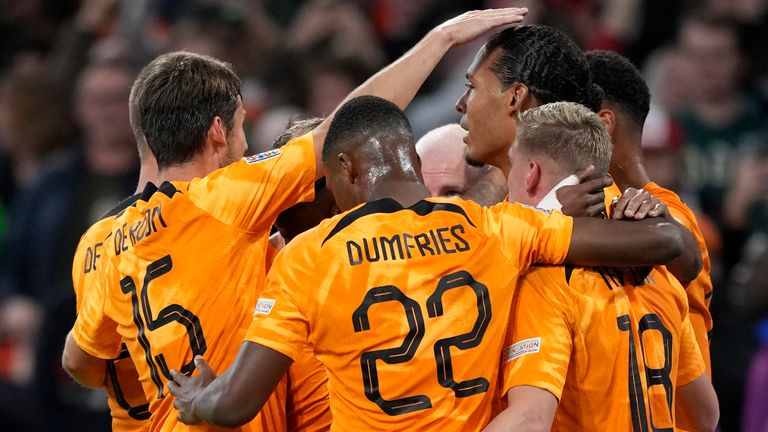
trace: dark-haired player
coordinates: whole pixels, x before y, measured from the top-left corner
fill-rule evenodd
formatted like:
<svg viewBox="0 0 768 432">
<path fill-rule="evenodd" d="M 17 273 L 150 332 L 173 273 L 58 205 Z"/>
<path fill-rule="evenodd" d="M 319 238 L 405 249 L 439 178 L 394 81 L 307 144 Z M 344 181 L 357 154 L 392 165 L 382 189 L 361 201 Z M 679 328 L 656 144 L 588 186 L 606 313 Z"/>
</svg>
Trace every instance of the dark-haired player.
<svg viewBox="0 0 768 432">
<path fill-rule="evenodd" d="M 194 379 L 175 373 L 169 388 L 175 394 L 182 421 L 234 426 L 245 423 L 257 413 L 275 383 L 309 340 L 319 360 L 327 367 L 334 430 L 421 430 L 462 431 L 480 430 L 488 421 L 496 387 L 498 364 L 489 360 L 500 353 L 516 278 L 534 262 L 557 263 L 564 261 L 615 264 L 664 262 L 680 247 L 678 229 L 665 222 L 618 222 L 565 216 L 507 203 L 486 207 L 458 198 L 430 198 L 421 176 L 410 125 L 399 107 L 379 98 L 364 96 L 349 101 L 338 110 L 326 137 L 323 154 L 328 184 L 342 213 L 295 238 L 276 259 L 244 343 L 234 364 L 211 384 L 213 372 L 205 369 Z"/>
<path fill-rule="evenodd" d="M 682 288 L 666 268 L 577 267 L 566 266 L 536 266 L 521 279 L 514 297 L 504 353 L 501 358 L 501 396 L 510 405 L 489 425 L 489 431 L 536 431 L 607 430 L 614 431 L 673 430 L 675 416 L 673 401 L 684 397 L 695 409 L 699 430 L 714 430 L 717 422 L 717 401 L 699 352 L 688 315 L 688 304 Z M 611 159 L 611 140 L 605 125 L 598 115 L 576 103 L 558 102 L 537 107 L 520 114 L 516 139 L 511 152 L 510 201 L 550 208 L 547 200 L 572 172 L 593 164 L 600 175 L 607 173 Z M 623 212 L 627 209 L 620 201 L 615 210 Z M 635 196 L 635 190 L 630 188 L 628 196 Z"/>
<path fill-rule="evenodd" d="M 194 357 L 204 353 L 219 372 L 232 362 L 249 323 L 265 276 L 265 253 L 272 223 L 279 212 L 312 196 L 314 181 L 322 175 L 320 150 L 330 118 L 319 127 L 279 149 L 242 159 L 245 148 L 240 81 L 228 65 L 208 57 L 178 51 L 159 57 L 142 70 L 137 98 L 139 127 L 158 162 L 160 188 L 146 187 L 138 201 L 115 219 L 99 278 L 100 294 L 86 297 L 66 345 L 62 365 L 82 384 L 92 386 L 104 385 L 104 359 L 117 357 L 123 339 L 136 364 L 152 412 L 150 430 L 187 430 L 186 426 L 178 423 L 165 387 L 172 367 L 190 375 L 195 370 Z M 358 88 L 353 94 L 377 93 L 405 106 L 446 51 L 452 47 L 473 39 L 491 29 L 521 21 L 526 11 L 513 8 L 466 13 L 435 28 L 412 50 Z M 285 406 L 267 407 L 261 419 L 247 425 L 245 429 L 283 430 Z"/>
<path fill-rule="evenodd" d="M 710 276 L 710 260 L 704 239 L 694 214 L 680 199 L 676 194 L 652 182 L 646 171 L 641 144 L 643 126 L 650 108 L 650 92 L 640 73 L 629 60 L 617 53 L 609 51 L 591 51 L 586 54 L 594 82 L 603 89 L 604 97 L 600 114 L 607 125 L 613 142 L 613 154 L 611 161 L 610 173 L 618 187 L 607 193 L 606 199 L 610 199 L 628 187 L 647 190 L 667 205 L 673 217 L 686 227 L 695 238 L 703 263 L 699 272 L 681 271 L 671 265 L 670 269 L 685 288 L 690 306 L 690 315 L 696 338 L 709 374 L 711 374 L 708 334 L 712 329 L 713 323 L 709 308 L 713 288 Z M 686 408 L 681 406 L 679 411 L 685 416 Z"/>
</svg>

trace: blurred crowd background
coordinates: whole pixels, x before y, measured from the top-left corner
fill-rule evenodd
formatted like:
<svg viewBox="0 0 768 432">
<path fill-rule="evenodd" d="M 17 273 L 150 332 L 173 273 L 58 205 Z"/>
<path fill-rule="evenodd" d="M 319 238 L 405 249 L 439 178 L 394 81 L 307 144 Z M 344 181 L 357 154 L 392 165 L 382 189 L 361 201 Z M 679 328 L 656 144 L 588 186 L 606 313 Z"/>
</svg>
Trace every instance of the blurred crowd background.
<svg viewBox="0 0 768 432">
<path fill-rule="evenodd" d="M 215 56 L 231 63 L 242 78 L 250 152 L 263 151 L 292 119 L 328 115 L 350 90 L 417 42 L 431 27 L 465 10 L 518 5 L 531 9 L 526 22 L 548 24 L 565 31 L 586 49 L 614 49 L 629 57 L 643 72 L 651 89 L 653 106 L 643 136 L 651 178 L 677 192 L 697 211 L 713 260 L 714 295 L 711 308 L 716 325 L 711 336 L 714 384 L 721 400 L 721 431 L 753 431 L 752 411 L 768 409 L 768 135 L 768 0 L 202 0 L 0 0 L 0 417 L 7 430 L 108 430 L 109 420 L 103 393 L 78 388 L 59 367 L 64 337 L 74 321 L 74 295 L 71 283 L 71 259 L 80 235 L 106 211 L 135 190 L 139 163 L 128 115 L 128 91 L 140 67 L 159 53 L 182 49 Z M 434 127 L 459 120 L 453 106 L 463 91 L 464 73 L 481 42 L 452 51 L 438 67 L 407 112 L 418 138 Z"/>
</svg>

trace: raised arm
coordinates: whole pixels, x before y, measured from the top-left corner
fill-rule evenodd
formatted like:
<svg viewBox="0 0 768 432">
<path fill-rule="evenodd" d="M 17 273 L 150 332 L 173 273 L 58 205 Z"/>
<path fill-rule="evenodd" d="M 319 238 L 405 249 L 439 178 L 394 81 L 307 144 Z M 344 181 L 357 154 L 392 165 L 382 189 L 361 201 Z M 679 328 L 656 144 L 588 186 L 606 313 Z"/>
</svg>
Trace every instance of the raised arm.
<svg viewBox="0 0 768 432">
<path fill-rule="evenodd" d="M 436 27 L 411 49 L 394 62 L 377 73 L 350 93 L 339 105 L 339 107 L 349 100 L 359 96 L 369 95 L 376 96 L 389 100 L 402 109 L 407 107 L 423 83 L 450 48 L 472 41 L 490 30 L 521 22 L 527 13 L 526 8 L 504 8 L 479 11 L 470 11 L 445 22 Z M 317 162 L 316 172 L 318 179 L 324 175 L 321 157 L 324 138 L 336 111 L 333 112 L 313 132 Z"/>
<path fill-rule="evenodd" d="M 176 398 L 173 405 L 179 410 L 179 419 L 186 424 L 206 423 L 226 427 L 236 427 L 245 424 L 256 416 L 292 362 L 290 358 L 276 351 L 256 343 L 246 341 L 242 343 L 241 348 L 234 362 L 221 376 L 217 377 L 202 357 L 195 357 L 195 365 L 199 372 L 195 377 L 191 378 L 172 370 L 173 380 L 168 383 L 169 390 Z"/>
</svg>

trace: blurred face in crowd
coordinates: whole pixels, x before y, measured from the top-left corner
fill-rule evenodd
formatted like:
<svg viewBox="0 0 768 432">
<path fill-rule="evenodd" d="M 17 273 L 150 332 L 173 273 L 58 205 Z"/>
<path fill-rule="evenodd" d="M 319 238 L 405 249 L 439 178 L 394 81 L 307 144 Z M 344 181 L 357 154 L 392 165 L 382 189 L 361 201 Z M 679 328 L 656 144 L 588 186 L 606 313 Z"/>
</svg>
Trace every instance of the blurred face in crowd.
<svg viewBox="0 0 768 432">
<path fill-rule="evenodd" d="M 116 66 L 94 66 L 86 69 L 82 74 L 77 88 L 75 109 L 78 122 L 83 129 L 88 141 L 92 141 L 94 145 L 106 145 L 126 142 L 129 146 L 134 147 L 133 131 L 130 126 L 128 100 L 134 76 L 128 69 Z"/>
<path fill-rule="evenodd" d="M 736 35 L 726 28 L 709 26 L 697 21 L 689 21 L 681 28 L 679 44 L 683 55 L 688 65 L 689 76 L 692 88 L 697 89 L 692 96 L 696 98 L 721 99 L 738 88 L 741 60 Z"/>
<path fill-rule="evenodd" d="M 466 159 L 470 164 L 477 165 L 484 163 L 499 167 L 506 166 L 507 151 L 511 142 L 514 137 L 516 128 L 514 119 L 510 114 L 510 92 L 489 68 L 493 58 L 494 54 L 486 55 L 486 49 L 482 48 L 477 54 L 466 74 L 467 78 L 466 89 L 456 105 L 456 109 L 462 114 L 460 123 L 462 128 L 468 131 L 463 141 L 467 144 Z"/>
</svg>

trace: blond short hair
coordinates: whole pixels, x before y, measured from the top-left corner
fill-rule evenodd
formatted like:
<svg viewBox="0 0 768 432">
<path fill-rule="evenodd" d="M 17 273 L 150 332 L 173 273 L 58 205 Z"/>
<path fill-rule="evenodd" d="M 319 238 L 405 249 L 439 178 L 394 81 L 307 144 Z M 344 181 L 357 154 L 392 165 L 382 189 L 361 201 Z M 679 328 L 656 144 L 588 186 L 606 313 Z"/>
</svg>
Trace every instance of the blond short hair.
<svg viewBox="0 0 768 432">
<path fill-rule="evenodd" d="M 582 105 L 571 102 L 554 102 L 530 109 L 518 115 L 516 139 L 520 149 L 531 154 L 539 154 L 552 158 L 565 172 L 571 172 L 594 165 L 598 176 L 607 174 L 610 165 L 612 146 L 611 138 L 604 123 L 599 116 Z"/>
</svg>

